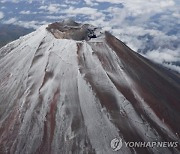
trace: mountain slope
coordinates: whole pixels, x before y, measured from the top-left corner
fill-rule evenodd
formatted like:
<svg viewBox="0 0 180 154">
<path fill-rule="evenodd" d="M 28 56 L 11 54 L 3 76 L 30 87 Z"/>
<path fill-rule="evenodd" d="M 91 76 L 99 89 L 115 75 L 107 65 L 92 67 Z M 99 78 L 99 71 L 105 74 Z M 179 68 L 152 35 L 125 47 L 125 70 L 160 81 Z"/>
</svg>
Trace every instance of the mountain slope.
<svg viewBox="0 0 180 154">
<path fill-rule="evenodd" d="M 179 141 L 180 124 L 180 80 L 178 76 L 144 58 L 130 49 L 120 41 L 110 34 L 106 32 L 96 38 L 90 38 L 89 31 L 95 27 L 70 24 L 66 23 L 65 29 L 61 29 L 64 25 L 58 25 L 58 28 L 53 26 L 43 26 L 38 30 L 7 45 L 0 49 L 0 153 L 11 153 L 15 154 L 24 153 L 86 153 L 139 153 L 178 153 L 180 148 L 129 148 L 124 146 L 118 151 L 113 151 L 110 146 L 111 140 L 115 138 L 121 138 L 125 141 Z M 78 35 L 80 30 L 81 37 L 74 37 L 69 31 Z"/>
</svg>

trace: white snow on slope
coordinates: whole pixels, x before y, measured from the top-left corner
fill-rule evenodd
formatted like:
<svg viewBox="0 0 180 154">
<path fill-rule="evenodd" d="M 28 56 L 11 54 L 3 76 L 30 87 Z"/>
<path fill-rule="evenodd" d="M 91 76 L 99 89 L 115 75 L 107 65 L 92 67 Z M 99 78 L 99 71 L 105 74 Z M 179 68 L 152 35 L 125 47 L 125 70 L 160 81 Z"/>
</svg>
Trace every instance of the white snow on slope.
<svg viewBox="0 0 180 154">
<path fill-rule="evenodd" d="M 125 73 L 122 68 L 121 62 L 116 55 L 106 44 L 103 38 L 97 42 L 102 45 L 98 47 L 97 43 L 92 41 L 88 42 L 84 41 L 78 41 L 62 39 L 55 39 L 43 26 L 38 30 L 7 45 L 0 50 L 0 80 L 1 89 L 0 90 L 0 102 L 5 102 L 0 104 L 0 127 L 3 127 L 11 112 L 15 118 L 8 128 L 12 130 L 8 133 L 4 131 L 0 140 L 4 147 L 10 148 L 12 152 L 16 154 L 23 153 L 34 153 L 38 151 L 45 153 L 52 151 L 52 153 L 72 153 L 74 149 L 78 153 L 86 153 L 89 151 L 99 153 L 111 153 L 110 141 L 114 138 L 123 138 L 123 134 L 114 121 L 115 120 L 110 111 L 100 103 L 100 98 L 98 98 L 92 86 L 87 79 L 86 75 L 92 76 L 92 80 L 105 95 L 110 93 L 116 102 L 109 102 L 109 104 L 117 103 L 119 110 L 117 114 L 121 116 L 119 120 L 123 126 L 124 120 L 128 126 L 146 141 L 152 141 L 160 138 L 154 130 L 150 128 L 150 125 L 139 116 L 131 104 L 116 88 L 113 82 L 109 79 L 108 74 L 115 78 L 118 82 L 125 86 L 132 86 Z M 99 54 L 103 54 L 108 58 L 109 62 L 105 67 L 94 53 L 93 46 L 96 46 Z M 14 137 L 13 143 L 7 147 L 6 140 L 10 136 Z M 121 153 L 130 153 L 130 148 L 122 147 Z M 79 64 L 78 56 L 83 57 L 84 65 Z M 152 151 L 158 150 L 162 152 L 169 150 L 165 148 L 163 149 L 152 149 Z M 165 131 L 169 131 L 165 124 L 164 126 Z M 77 48 L 79 43 L 82 47 L 81 49 Z M 114 70 L 110 68 L 112 63 Z"/>
</svg>

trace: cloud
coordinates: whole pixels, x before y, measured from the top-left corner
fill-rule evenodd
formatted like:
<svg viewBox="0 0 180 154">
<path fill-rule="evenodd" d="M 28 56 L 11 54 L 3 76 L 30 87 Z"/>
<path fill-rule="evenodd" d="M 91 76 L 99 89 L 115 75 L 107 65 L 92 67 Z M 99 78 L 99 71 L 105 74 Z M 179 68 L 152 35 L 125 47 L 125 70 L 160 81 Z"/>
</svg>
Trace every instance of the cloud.
<svg viewBox="0 0 180 154">
<path fill-rule="evenodd" d="M 180 64 L 179 66 L 180 58 L 180 45 L 179 36 L 171 35 L 171 36 L 161 31 L 152 29 L 146 29 L 142 27 L 134 26 L 126 26 L 128 27 L 123 27 L 121 30 L 117 29 L 112 29 L 112 31 L 118 38 L 124 42 L 132 49 L 137 52 L 138 51 L 142 51 L 139 53 L 151 60 L 161 64 L 180 73 Z"/>
<path fill-rule="evenodd" d="M 98 5 L 98 3 L 94 2 L 91 0 L 84 0 L 86 4 L 90 6 L 94 6 Z"/>
<path fill-rule="evenodd" d="M 24 21 L 24 16 L 19 16 L 18 19 L 20 21 L 14 21 L 13 25 L 14 24 L 18 24 L 25 27 L 31 27 L 36 28 L 40 25 L 49 22 L 58 21 L 65 18 L 71 17 L 80 22 L 89 23 L 100 27 L 113 33 L 117 37 L 124 42 L 134 50 L 151 59 L 152 60 L 156 60 L 165 65 L 169 67 L 177 69 L 176 65 L 180 64 L 175 62 L 180 61 L 176 53 L 180 54 L 178 51 L 180 51 L 180 42 L 177 40 L 180 40 L 180 29 L 178 25 L 180 24 L 180 15 L 177 0 L 134 0 L 136 1 L 128 0 L 75 0 L 77 1 L 69 0 L 64 0 L 60 2 L 56 0 L 52 1 L 42 0 L 38 1 L 39 5 L 34 5 L 34 0 L 30 0 L 31 3 L 24 2 L 24 5 L 29 5 L 33 6 L 33 12 L 30 7 L 26 7 L 30 10 L 21 10 L 20 14 L 25 14 L 33 21 Z M 37 16 L 31 17 L 35 9 L 41 10 Z M 13 18 L 12 14 L 8 14 Z M 9 22 L 13 22 L 12 18 Z M 16 2 L 19 0 L 15 0 Z"/>
<path fill-rule="evenodd" d="M 17 18 L 10 18 L 10 19 L 3 22 L 5 24 L 12 24 L 16 22 L 17 20 Z"/>
<path fill-rule="evenodd" d="M 65 13 L 78 15 L 79 14 L 89 15 L 97 13 L 97 9 L 87 7 L 77 8 L 71 7 L 63 11 Z"/>
<path fill-rule="evenodd" d="M 27 15 L 32 13 L 29 11 L 24 11 L 26 10 L 22 11 L 21 10 L 20 14 L 25 14 L 23 15 L 27 14 Z"/>
<path fill-rule="evenodd" d="M 2 0 L 1 3 L 4 3 L 9 1 L 13 3 L 19 3 L 21 1 L 19 0 Z"/>
<path fill-rule="evenodd" d="M 26 28 L 32 28 L 36 29 L 40 26 L 38 26 L 38 22 L 36 21 L 19 21 L 15 24 Z"/>
<path fill-rule="evenodd" d="M 171 50 L 167 49 L 158 49 L 160 50 L 155 50 L 147 52 L 146 55 L 148 58 L 161 63 L 164 62 L 173 62 L 180 61 L 180 52 L 178 51 Z"/>
<path fill-rule="evenodd" d="M 80 2 L 82 1 L 80 0 L 75 1 L 73 0 L 65 0 L 65 3 L 69 5 L 75 5 L 79 3 Z"/>
<path fill-rule="evenodd" d="M 66 17 L 61 15 L 59 16 L 60 15 L 56 16 L 50 15 L 45 17 L 48 19 L 54 20 L 58 20 L 57 21 L 67 18 Z"/>
<path fill-rule="evenodd" d="M 48 4 L 50 5 L 46 5 L 39 7 L 39 9 L 48 11 L 50 14 L 57 13 L 59 12 L 60 8 L 60 4 Z"/>
<path fill-rule="evenodd" d="M 26 15 L 36 14 L 38 13 L 34 11 L 32 12 L 28 10 L 29 11 L 22 10 L 24 11 L 20 11 L 19 14 Z"/>
<path fill-rule="evenodd" d="M 180 19 L 180 13 L 176 12 L 175 11 L 172 15 L 172 16 Z"/>
<path fill-rule="evenodd" d="M 131 12 L 133 16 L 136 16 L 145 14 L 149 14 L 149 13 L 153 14 L 158 12 L 162 12 L 163 10 L 174 6 L 175 4 L 174 0 L 149 0 L 145 2 L 143 1 L 145 0 L 139 0 L 135 1 L 129 0 L 117 0 L 122 3 L 127 10 Z"/>
<path fill-rule="evenodd" d="M 4 6 L 2 6 L 1 9 L 6 9 L 6 7 Z"/>
<path fill-rule="evenodd" d="M 47 7 L 49 6 L 40 6 L 39 9 L 42 10 L 47 10 Z"/>
<path fill-rule="evenodd" d="M 144 56 L 151 60 L 164 65 L 164 66 L 174 70 L 178 72 L 180 72 L 180 66 L 175 65 L 174 63 L 179 62 L 180 62 L 180 50 L 176 50 L 164 49 L 158 49 L 160 50 L 155 50 L 147 52 Z"/>
<path fill-rule="evenodd" d="M 18 21 L 14 24 L 20 26 L 27 28 L 31 28 L 36 29 L 40 27 L 41 25 L 45 25 L 49 23 L 46 21 L 40 21 L 42 22 L 37 21 L 33 20 L 35 21 Z"/>
<path fill-rule="evenodd" d="M 3 12 L 0 12 L 0 19 L 4 18 L 4 16 Z"/>
<path fill-rule="evenodd" d="M 89 3 L 93 3 L 97 2 L 101 3 L 106 2 L 113 4 L 120 4 L 122 2 L 119 0 L 84 0 L 87 1 Z"/>
<path fill-rule="evenodd" d="M 105 15 L 103 14 L 96 9 L 95 8 L 85 7 L 78 8 L 70 7 L 70 8 L 63 10 L 62 13 L 66 13 L 67 14 L 76 16 L 79 15 L 83 15 L 88 16 L 89 19 L 93 19 L 94 20 L 103 16 Z"/>
<path fill-rule="evenodd" d="M 47 10 L 51 13 L 58 13 L 60 9 L 59 5 L 60 6 L 59 4 L 50 4 L 47 9 L 49 9 Z"/>
<path fill-rule="evenodd" d="M 180 73 L 180 67 L 176 65 L 169 63 L 170 64 L 166 63 L 163 63 L 163 64 L 165 67 L 175 71 L 179 73 Z"/>
<path fill-rule="evenodd" d="M 19 20 L 16 18 L 11 18 L 8 20 L 6 20 L 1 23 L 6 24 L 11 24 L 16 25 L 27 28 L 31 28 L 35 29 L 39 28 L 39 26 L 48 24 L 48 22 L 46 21 L 34 21 L 36 20 L 30 21 L 23 21 Z"/>
<path fill-rule="evenodd" d="M 178 57 L 178 53 L 180 56 L 180 44 L 178 40 L 180 40 L 180 29 L 178 25 L 180 24 L 178 20 L 180 16 L 177 6 L 173 0 L 150 0 L 145 2 L 142 0 L 133 1 L 129 0 L 119 0 L 119 2 L 123 4 L 123 8 L 119 7 L 110 6 L 110 7 L 104 11 L 107 20 L 107 14 L 109 18 L 108 24 L 109 22 L 109 30 L 117 37 L 121 40 L 125 42 L 129 47 L 136 51 L 144 51 L 140 53 L 152 60 L 160 63 L 167 67 L 172 69 L 179 70 L 179 64 L 180 60 Z M 104 19 L 104 23 L 108 22 Z"/>
</svg>

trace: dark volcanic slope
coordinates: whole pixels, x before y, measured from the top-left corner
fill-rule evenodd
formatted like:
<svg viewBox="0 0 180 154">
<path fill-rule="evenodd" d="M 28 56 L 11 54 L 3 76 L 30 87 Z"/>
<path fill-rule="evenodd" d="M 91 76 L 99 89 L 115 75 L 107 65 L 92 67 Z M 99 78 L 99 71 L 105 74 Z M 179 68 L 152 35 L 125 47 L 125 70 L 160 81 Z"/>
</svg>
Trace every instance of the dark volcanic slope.
<svg viewBox="0 0 180 154">
<path fill-rule="evenodd" d="M 161 68 L 134 52 L 129 48 L 110 34 L 106 33 L 106 39 L 108 44 L 116 53 L 120 59 L 123 65 L 124 69 L 124 70 L 128 76 L 132 79 L 139 94 L 148 105 L 149 106 L 153 109 L 159 118 L 164 120 L 164 122 L 168 124 L 173 130 L 175 132 L 180 132 L 180 126 L 176 124 L 180 122 L 180 118 L 179 114 L 180 108 L 180 81 L 178 77 L 174 73 L 174 79 L 170 78 L 171 72 L 167 71 L 165 68 Z M 119 90 L 120 90 L 121 86 L 116 83 L 115 80 L 113 81 Z M 129 98 L 132 103 L 136 103 L 136 101 L 132 99 L 134 98 Z M 127 95 L 130 95 L 130 91 L 129 94 Z"/>
<path fill-rule="evenodd" d="M 96 153 L 109 154 L 117 153 L 128 154 L 133 153 L 144 154 L 153 153 L 162 154 L 179 153 L 179 146 L 175 148 L 162 148 L 158 147 L 150 148 L 131 148 L 123 146 L 119 151 L 113 151 L 110 146 L 111 140 L 115 138 L 121 138 L 125 141 L 179 141 L 180 127 L 180 80 L 178 76 L 144 58 L 130 49 L 123 43 L 107 32 L 98 37 L 97 31 L 93 27 L 86 25 L 70 25 L 66 23 L 64 30 L 63 25 L 55 24 L 56 25 L 44 26 L 30 34 L 16 41 L 11 43 L 0 49 L 0 153 L 25 154 L 23 153 L 54 154 L 58 153 L 67 154 Z M 71 34 L 78 33 L 82 28 L 86 31 L 83 36 L 77 39 Z M 61 38 L 62 34 L 66 39 Z"/>
</svg>

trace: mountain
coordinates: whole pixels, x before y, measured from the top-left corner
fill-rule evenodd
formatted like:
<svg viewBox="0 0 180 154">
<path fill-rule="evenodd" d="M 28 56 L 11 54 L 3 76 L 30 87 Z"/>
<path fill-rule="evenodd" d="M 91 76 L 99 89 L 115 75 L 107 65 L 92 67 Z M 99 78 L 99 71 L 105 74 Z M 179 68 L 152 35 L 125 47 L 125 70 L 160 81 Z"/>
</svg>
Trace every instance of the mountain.
<svg viewBox="0 0 180 154">
<path fill-rule="evenodd" d="M 8 43 L 17 39 L 21 36 L 25 35 L 33 31 L 33 29 L 31 28 L 26 28 L 14 25 L 2 24 L 0 24 L 0 48 Z"/>
<path fill-rule="evenodd" d="M 167 154 L 180 152 L 179 146 L 171 147 L 166 146 L 162 147 L 126 147 L 124 142 L 179 142 L 180 126 L 180 96 L 180 80 L 179 75 L 143 57 L 139 54 L 134 52 L 127 46 L 108 32 L 104 32 L 99 28 L 86 24 L 81 24 L 70 20 L 66 20 L 41 27 L 35 31 L 8 44 L 0 49 L 0 154 L 10 153 L 17 154 L 31 154 L 35 153 L 40 154 L 62 154 L 101 153 L 105 154 L 118 153 L 128 154 L 133 153 L 143 154 L 154 153 L 162 153 Z M 118 139 L 123 142 L 121 149 L 113 145 L 114 139 Z"/>
</svg>

